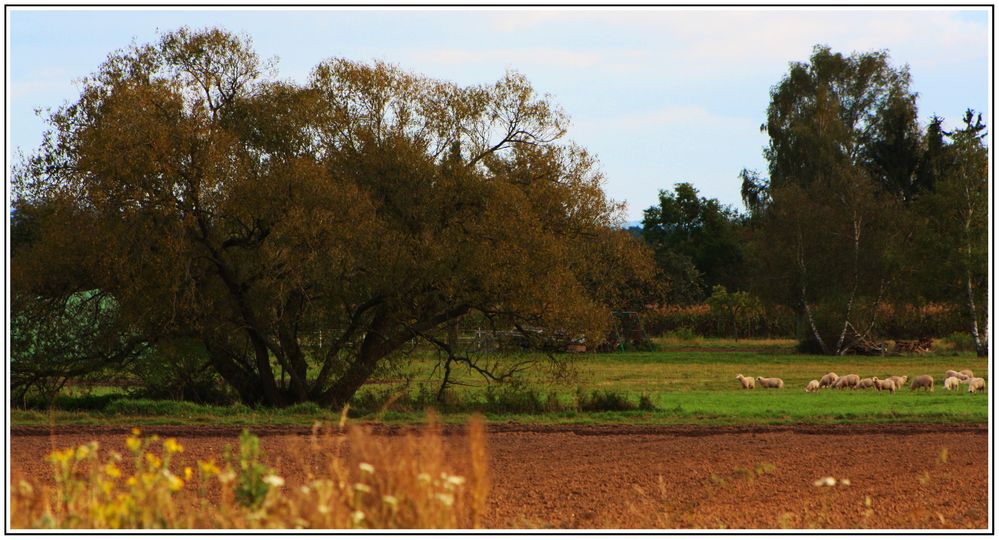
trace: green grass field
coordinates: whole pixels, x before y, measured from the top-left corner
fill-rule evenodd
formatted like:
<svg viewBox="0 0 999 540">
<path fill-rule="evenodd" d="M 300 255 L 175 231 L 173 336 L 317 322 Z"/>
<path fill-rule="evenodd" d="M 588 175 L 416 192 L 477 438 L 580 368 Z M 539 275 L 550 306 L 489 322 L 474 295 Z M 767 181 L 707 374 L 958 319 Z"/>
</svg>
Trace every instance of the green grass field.
<svg viewBox="0 0 999 540">
<path fill-rule="evenodd" d="M 830 357 L 793 354 L 780 342 L 756 343 L 742 341 L 699 345 L 669 351 L 670 344 L 659 344 L 666 352 L 590 354 L 567 357 L 571 366 L 568 376 L 555 381 L 541 369 L 526 373 L 518 385 L 485 385 L 480 377 L 460 369 L 443 405 L 434 402 L 437 382 L 429 376 L 436 361 L 424 356 L 409 363 L 409 385 L 393 379 L 369 384 L 359 393 L 351 416 L 362 420 L 405 423 L 422 421 L 429 406 L 440 410 L 444 422 L 464 422 L 470 413 L 482 411 L 490 421 L 536 423 L 618 423 L 729 425 L 733 424 L 953 422 L 978 423 L 988 420 L 987 395 L 942 389 L 943 373 L 948 369 L 972 368 L 978 376 L 986 376 L 987 361 L 968 354 L 870 357 Z M 309 404 L 283 409 L 255 409 L 240 405 L 220 407 L 184 403 L 128 399 L 109 394 L 100 399 L 66 400 L 58 411 L 12 410 L 13 425 L 155 425 L 178 424 L 221 425 L 310 425 L 316 420 L 335 421 L 340 413 Z M 872 390 L 803 392 L 804 385 L 828 372 L 873 376 L 930 374 L 938 381 L 935 393 L 902 390 L 893 395 Z M 748 376 L 782 377 L 785 389 L 743 391 L 734 377 L 738 373 Z M 620 407 L 580 407 L 595 391 L 634 404 L 634 410 L 615 410 Z M 636 409 L 641 397 L 646 396 L 646 408 Z"/>
</svg>

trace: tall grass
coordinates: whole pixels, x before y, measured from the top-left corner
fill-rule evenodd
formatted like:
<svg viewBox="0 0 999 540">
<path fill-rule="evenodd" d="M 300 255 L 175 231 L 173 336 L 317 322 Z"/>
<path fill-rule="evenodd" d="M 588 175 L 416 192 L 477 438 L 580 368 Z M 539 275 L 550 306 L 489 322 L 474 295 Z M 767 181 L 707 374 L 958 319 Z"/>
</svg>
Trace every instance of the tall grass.
<svg viewBox="0 0 999 540">
<path fill-rule="evenodd" d="M 143 438 L 137 429 L 126 440 L 127 458 L 114 452 L 104 453 L 96 442 L 56 451 L 48 456 L 54 475 L 54 485 L 34 486 L 22 481 L 11 488 L 11 527 L 18 529 L 40 528 L 63 529 L 137 529 L 160 528 L 198 529 L 319 528 L 328 529 L 481 528 L 490 484 L 484 424 L 477 415 L 468 423 L 466 455 L 457 461 L 468 463 L 469 476 L 458 475 L 445 455 L 442 436 L 433 419 L 425 428 L 399 436 L 375 436 L 368 429 L 355 426 L 323 433 L 316 427 L 302 451 L 329 457 L 315 475 L 312 471 L 300 485 L 289 485 L 280 472 L 264 464 L 258 438 L 244 431 L 237 452 L 198 462 L 196 467 L 178 468 L 170 462 L 185 450 L 176 439 Z"/>
</svg>

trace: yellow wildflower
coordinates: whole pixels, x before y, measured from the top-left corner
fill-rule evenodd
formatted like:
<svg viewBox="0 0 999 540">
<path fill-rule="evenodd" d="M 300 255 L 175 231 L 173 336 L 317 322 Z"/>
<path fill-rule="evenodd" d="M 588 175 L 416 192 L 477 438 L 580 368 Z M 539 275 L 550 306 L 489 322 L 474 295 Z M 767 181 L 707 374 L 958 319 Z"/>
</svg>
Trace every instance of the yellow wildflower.
<svg viewBox="0 0 999 540">
<path fill-rule="evenodd" d="M 77 448 L 76 453 L 76 459 L 79 460 L 85 459 L 91 455 L 91 449 L 89 445 L 82 445 Z"/>
<path fill-rule="evenodd" d="M 129 476 L 125 483 L 129 486 L 135 486 L 137 483 L 137 479 L 133 476 Z"/>
<path fill-rule="evenodd" d="M 168 481 L 170 490 L 175 492 L 180 490 L 184 486 L 184 481 L 178 477 L 174 475 L 168 471 L 165 471 L 165 475 Z"/>
<path fill-rule="evenodd" d="M 183 446 L 178 443 L 175 438 L 169 438 L 164 441 L 163 446 L 166 452 L 171 454 L 176 453 L 182 453 L 184 449 Z"/>
<path fill-rule="evenodd" d="M 104 468 L 104 473 L 108 476 L 114 478 L 119 478 L 121 475 L 121 471 L 116 465 L 112 463 L 108 463 Z"/>
<path fill-rule="evenodd" d="M 150 467 L 155 469 L 160 467 L 163 461 L 157 456 L 150 452 L 145 453 L 145 458 Z"/>
<path fill-rule="evenodd" d="M 136 427 L 133 427 L 131 431 L 132 435 L 138 437 L 141 433 L 140 429 Z"/>
<path fill-rule="evenodd" d="M 74 451 L 71 447 L 62 451 L 58 450 L 54 451 L 49 455 L 49 459 L 55 462 L 64 464 L 71 458 L 74 456 Z"/>
<path fill-rule="evenodd" d="M 202 473 L 208 475 L 217 474 L 221 471 L 215 463 L 214 459 L 207 462 L 198 460 L 198 465 Z"/>
<path fill-rule="evenodd" d="M 185 481 L 190 481 L 193 475 L 193 471 L 192 471 L 191 467 L 185 467 L 184 470 L 184 477 Z"/>
<path fill-rule="evenodd" d="M 137 452 L 141 446 L 141 440 L 135 437 L 128 437 L 126 440 L 126 445 L 129 450 L 133 452 Z"/>
</svg>

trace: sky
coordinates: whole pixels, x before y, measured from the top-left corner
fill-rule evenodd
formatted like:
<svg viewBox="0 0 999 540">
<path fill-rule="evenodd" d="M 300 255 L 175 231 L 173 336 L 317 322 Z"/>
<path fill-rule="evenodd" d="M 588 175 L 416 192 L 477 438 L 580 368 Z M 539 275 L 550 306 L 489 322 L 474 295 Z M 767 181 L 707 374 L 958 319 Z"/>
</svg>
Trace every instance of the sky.
<svg viewBox="0 0 999 540">
<path fill-rule="evenodd" d="M 493 83 L 509 69 L 524 74 L 539 93 L 548 94 L 572 118 L 567 137 L 598 157 L 609 197 L 627 204 L 627 221 L 640 221 L 644 209 L 658 202 L 658 192 L 680 182 L 690 182 L 704 195 L 741 209 L 738 174 L 744 167 L 766 172 L 764 124 L 770 89 L 787 73 L 789 62 L 807 61 L 815 44 L 826 44 L 841 53 L 888 49 L 893 66 L 909 65 L 923 125 L 936 113 L 954 127 L 968 107 L 982 112 L 990 125 L 991 20 L 988 8 L 907 8 L 898 9 L 816 8 L 525 9 L 377 9 L 219 10 L 8 9 L 7 58 L 7 163 L 20 152 L 29 153 L 39 145 L 46 124 L 34 111 L 57 107 L 79 96 L 78 79 L 95 71 L 108 54 L 133 42 L 155 42 L 161 33 L 185 26 L 196 28 L 214 26 L 249 35 L 260 57 L 277 57 L 280 79 L 304 82 L 318 62 L 335 56 L 360 61 L 384 60 L 413 72 L 466 85 Z"/>
</svg>

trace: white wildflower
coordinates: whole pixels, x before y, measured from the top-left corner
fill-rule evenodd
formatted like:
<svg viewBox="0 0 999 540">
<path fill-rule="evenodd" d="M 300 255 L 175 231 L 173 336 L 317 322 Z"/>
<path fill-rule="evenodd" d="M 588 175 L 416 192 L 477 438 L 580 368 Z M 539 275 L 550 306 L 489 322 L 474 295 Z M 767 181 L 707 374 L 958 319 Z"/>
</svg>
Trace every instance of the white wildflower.
<svg viewBox="0 0 999 540">
<path fill-rule="evenodd" d="M 375 470 L 374 466 L 369 463 L 363 462 L 359 464 L 359 469 L 364 472 L 370 474 L 374 474 Z"/>
<path fill-rule="evenodd" d="M 285 481 L 282 477 L 273 474 L 269 474 L 263 477 L 263 482 L 273 487 L 280 487 L 284 485 Z"/>
<path fill-rule="evenodd" d="M 418 480 L 422 483 L 429 483 L 431 479 L 429 474 L 425 473 L 420 473 L 417 477 Z"/>
<path fill-rule="evenodd" d="M 370 493 L 371 491 L 371 487 L 363 483 L 355 483 L 353 487 L 355 491 L 363 493 Z"/>
<path fill-rule="evenodd" d="M 351 512 L 351 520 L 355 525 L 361 523 L 365 519 L 365 515 L 363 511 L 358 511 Z"/>
<path fill-rule="evenodd" d="M 437 493 L 436 498 L 445 506 L 449 507 L 453 505 L 454 501 L 454 496 L 450 494 L 446 493 Z"/>
<path fill-rule="evenodd" d="M 395 496 L 390 495 L 386 495 L 382 497 L 383 502 L 388 505 L 392 507 L 396 507 L 397 506 L 399 501 L 398 500 Z"/>
</svg>

